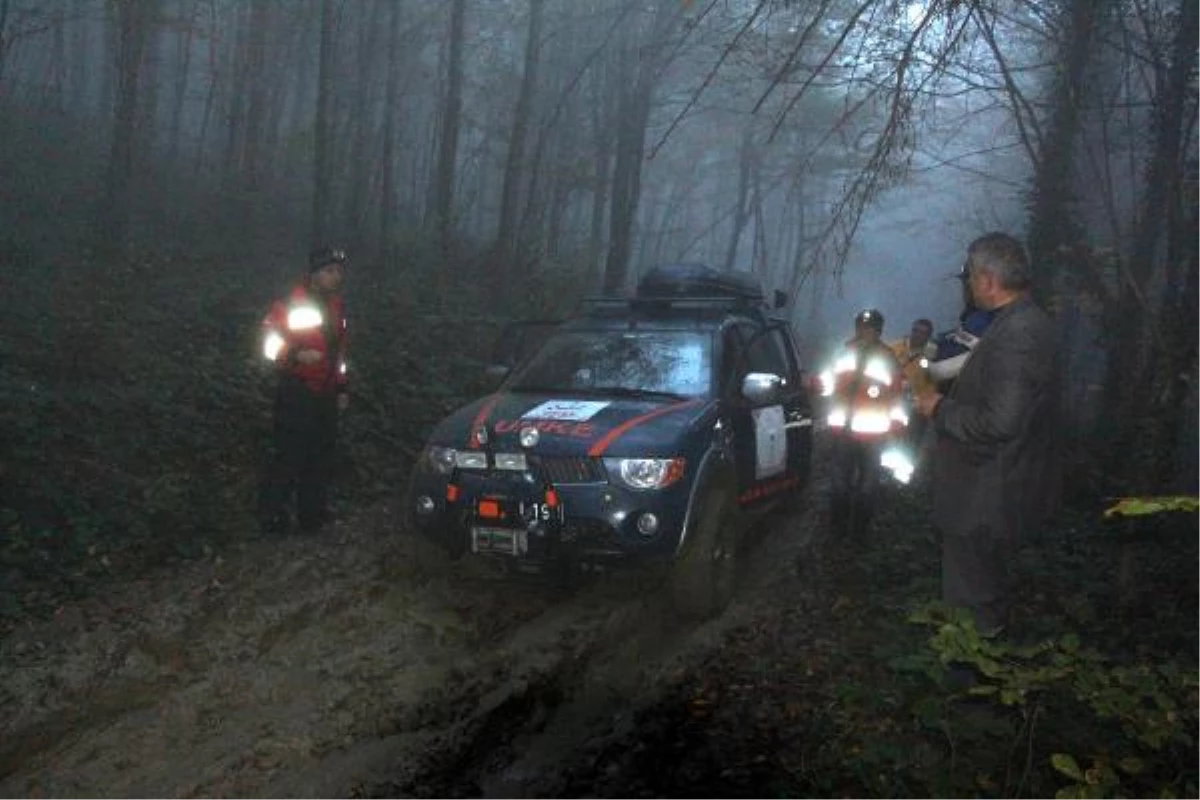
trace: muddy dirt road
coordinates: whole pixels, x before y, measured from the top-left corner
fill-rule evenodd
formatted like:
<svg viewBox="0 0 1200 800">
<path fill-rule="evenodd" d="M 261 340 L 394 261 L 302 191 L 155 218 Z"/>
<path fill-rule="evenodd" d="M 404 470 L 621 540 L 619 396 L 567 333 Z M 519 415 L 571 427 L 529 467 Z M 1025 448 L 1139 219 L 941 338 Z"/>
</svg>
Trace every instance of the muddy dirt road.
<svg viewBox="0 0 1200 800">
<path fill-rule="evenodd" d="M 410 565 L 407 541 L 394 533 L 394 514 L 382 507 L 345 521 L 321 538 L 258 542 L 233 556 L 158 574 L 59 610 L 54 620 L 17 631 L 0 644 L 0 796 L 339 796 L 372 794 L 546 796 L 562 791 L 557 765 L 597 737 L 617 735 L 667 682 L 721 642 L 721 632 L 752 617 L 782 581 L 795 580 L 792 565 L 818 529 L 812 510 L 761 525 L 753 548 L 742 557 L 739 596 L 722 617 L 701 625 L 683 625 L 665 610 L 663 598 L 643 575 L 598 576 L 567 597 L 531 581 L 517 582 L 474 568 L 426 582 Z"/>
</svg>

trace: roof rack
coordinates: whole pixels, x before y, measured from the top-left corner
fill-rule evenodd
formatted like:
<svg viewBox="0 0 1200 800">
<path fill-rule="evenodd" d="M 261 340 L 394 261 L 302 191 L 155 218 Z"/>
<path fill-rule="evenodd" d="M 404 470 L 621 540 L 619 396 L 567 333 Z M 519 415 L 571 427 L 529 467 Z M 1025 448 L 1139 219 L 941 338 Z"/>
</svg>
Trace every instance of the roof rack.
<svg viewBox="0 0 1200 800">
<path fill-rule="evenodd" d="M 767 309 L 768 303 L 760 285 L 753 277 L 743 274 L 721 272 L 701 264 L 670 264 L 653 268 L 641 279 L 633 296 L 599 296 L 584 298 L 584 306 L 594 311 L 614 311 L 627 310 L 657 312 L 670 311 L 732 310 Z M 775 309 L 786 305 L 787 295 L 776 290 L 772 298 Z"/>
<path fill-rule="evenodd" d="M 752 303 L 764 303 L 764 293 L 758 282 L 749 275 L 721 272 L 701 264 L 682 263 L 659 266 L 649 271 L 638 284 L 636 295 L 639 299 L 682 300 L 695 300 Z"/>
</svg>

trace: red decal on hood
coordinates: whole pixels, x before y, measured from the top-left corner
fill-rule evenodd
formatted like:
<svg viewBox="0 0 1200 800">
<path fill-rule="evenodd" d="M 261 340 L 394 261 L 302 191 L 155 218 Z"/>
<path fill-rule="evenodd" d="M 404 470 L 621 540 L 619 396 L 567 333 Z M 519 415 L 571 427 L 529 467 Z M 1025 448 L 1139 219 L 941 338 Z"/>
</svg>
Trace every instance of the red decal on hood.
<svg viewBox="0 0 1200 800">
<path fill-rule="evenodd" d="M 701 403 L 702 399 L 693 399 L 658 408 L 648 413 L 630 419 L 608 431 L 602 438 L 595 442 L 589 450 L 588 455 L 592 457 L 601 456 L 610 444 L 616 439 L 634 427 L 659 416 Z"/>
<path fill-rule="evenodd" d="M 497 393 L 488 398 L 483 404 L 473 421 L 468 431 L 468 437 L 466 446 L 470 449 L 478 449 L 480 446 L 476 436 L 476 432 L 483 427 L 489 414 L 500 399 L 500 394 Z"/>
<path fill-rule="evenodd" d="M 518 420 L 498 420 L 494 425 L 494 431 L 498 434 L 513 432 L 525 427 L 537 428 L 538 432 L 576 438 L 591 439 L 595 434 L 595 426 L 590 423 L 572 422 L 553 420 Z"/>
</svg>

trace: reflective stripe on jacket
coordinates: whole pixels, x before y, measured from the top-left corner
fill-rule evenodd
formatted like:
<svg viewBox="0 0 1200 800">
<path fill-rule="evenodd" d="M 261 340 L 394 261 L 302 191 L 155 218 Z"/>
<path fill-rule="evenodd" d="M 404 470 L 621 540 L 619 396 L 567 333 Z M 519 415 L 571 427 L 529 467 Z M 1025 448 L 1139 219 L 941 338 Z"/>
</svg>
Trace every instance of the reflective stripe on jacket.
<svg viewBox="0 0 1200 800">
<path fill-rule="evenodd" d="M 887 436 L 902 430 L 907 426 L 908 416 L 903 404 L 902 390 L 903 382 L 902 371 L 893 353 L 884 344 L 870 345 L 853 344 L 839 355 L 831 367 L 821 374 L 822 394 L 828 399 L 827 424 L 834 432 L 847 433 L 856 438 L 873 439 Z"/>
<path fill-rule="evenodd" d="M 324 297 L 310 287 L 307 278 L 292 289 L 286 297 L 274 301 L 262 322 L 262 354 L 273 361 L 280 373 L 296 376 L 315 392 L 345 391 L 348 383 L 346 360 L 346 321 L 343 302 L 339 295 Z M 319 362 L 304 365 L 295 358 L 301 350 L 315 350 L 323 355 Z"/>
</svg>

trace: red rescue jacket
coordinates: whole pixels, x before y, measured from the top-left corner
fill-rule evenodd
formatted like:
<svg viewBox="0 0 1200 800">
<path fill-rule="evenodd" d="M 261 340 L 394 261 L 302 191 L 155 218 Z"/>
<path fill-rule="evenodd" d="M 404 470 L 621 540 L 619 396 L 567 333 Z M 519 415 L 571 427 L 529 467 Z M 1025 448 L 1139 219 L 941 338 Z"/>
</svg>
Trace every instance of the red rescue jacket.
<svg viewBox="0 0 1200 800">
<path fill-rule="evenodd" d="M 907 426 L 908 418 L 903 399 L 903 374 L 901 366 L 890 349 L 882 343 L 867 345 L 852 341 L 838 356 L 832 366 L 820 375 L 822 394 L 827 400 L 827 424 L 832 432 L 860 439 L 876 440 L 901 432 Z"/>
<path fill-rule="evenodd" d="M 324 296 L 310 286 L 307 276 L 286 297 L 274 301 L 262 322 L 262 351 L 265 357 L 274 362 L 281 374 L 290 374 L 300 379 L 314 392 L 329 392 L 346 391 L 348 384 L 346 357 L 347 335 L 343 301 L 339 295 Z M 303 364 L 296 359 L 297 353 L 308 348 L 322 353 L 321 360 L 313 364 Z"/>
</svg>

